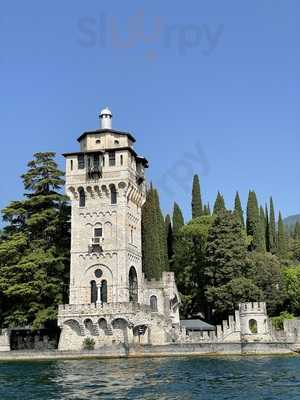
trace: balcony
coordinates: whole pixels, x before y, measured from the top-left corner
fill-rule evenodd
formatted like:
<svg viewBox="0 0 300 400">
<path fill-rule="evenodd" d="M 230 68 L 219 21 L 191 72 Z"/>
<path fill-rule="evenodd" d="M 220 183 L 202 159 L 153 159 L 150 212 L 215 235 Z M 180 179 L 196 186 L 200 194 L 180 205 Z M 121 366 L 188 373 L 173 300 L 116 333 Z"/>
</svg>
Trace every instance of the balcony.
<svg viewBox="0 0 300 400">
<path fill-rule="evenodd" d="M 96 180 L 101 178 L 102 176 L 102 168 L 99 166 L 92 166 L 94 167 L 89 167 L 87 170 L 87 178 L 90 180 Z"/>
<path fill-rule="evenodd" d="M 103 248 L 104 238 L 102 237 L 95 237 L 91 239 L 91 244 L 89 246 L 89 252 L 94 253 L 99 253 L 103 252 Z"/>
</svg>

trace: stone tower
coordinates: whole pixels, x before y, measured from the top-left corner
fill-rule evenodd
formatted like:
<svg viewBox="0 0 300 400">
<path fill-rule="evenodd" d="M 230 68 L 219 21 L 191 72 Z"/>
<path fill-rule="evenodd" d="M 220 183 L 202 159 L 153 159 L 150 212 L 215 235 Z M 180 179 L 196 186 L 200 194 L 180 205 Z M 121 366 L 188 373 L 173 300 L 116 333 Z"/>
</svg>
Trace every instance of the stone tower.
<svg viewBox="0 0 300 400">
<path fill-rule="evenodd" d="M 82 337 L 95 336 L 97 347 L 121 342 L 134 343 L 136 335 L 139 339 L 139 343 L 167 343 L 169 330 L 179 323 L 179 296 L 172 272 L 164 272 L 160 281 L 148 281 L 142 271 L 142 252 L 141 225 L 142 207 L 146 198 L 146 189 L 145 170 L 148 166 L 147 160 L 137 154 L 133 147 L 135 140 L 130 133 L 112 129 L 112 112 L 107 107 L 100 112 L 100 129 L 84 132 L 78 139 L 80 151 L 64 154 L 66 161 L 66 193 L 70 199 L 72 208 L 71 229 L 70 304 L 59 306 L 58 322 L 62 330 L 59 348 L 63 350 L 79 350 L 82 345 Z"/>
<path fill-rule="evenodd" d="M 133 148 L 135 140 L 131 134 L 112 129 L 112 113 L 106 108 L 100 112 L 100 129 L 94 131 L 84 132 L 79 138 L 80 152 L 64 154 L 66 161 L 66 189 L 72 205 L 72 225 L 70 292 L 70 304 L 77 304 L 127 302 L 132 298 L 138 300 L 142 293 L 138 293 L 142 276 L 141 245 L 141 208 L 145 200 L 145 183 L 144 170 L 147 166 L 147 160 L 137 155 Z"/>
<path fill-rule="evenodd" d="M 270 331 L 269 322 L 267 314 L 266 303 L 264 302 L 250 302 L 246 303 L 239 304 L 239 313 L 241 334 L 241 338 L 248 341 L 259 340 L 270 340 Z"/>
</svg>

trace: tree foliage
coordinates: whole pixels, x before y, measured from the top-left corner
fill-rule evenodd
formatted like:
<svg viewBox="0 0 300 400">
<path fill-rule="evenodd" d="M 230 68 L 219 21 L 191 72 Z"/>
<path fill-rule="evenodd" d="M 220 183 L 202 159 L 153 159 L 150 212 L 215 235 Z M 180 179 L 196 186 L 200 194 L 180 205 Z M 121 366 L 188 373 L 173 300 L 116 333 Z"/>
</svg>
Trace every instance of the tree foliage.
<svg viewBox="0 0 300 400">
<path fill-rule="evenodd" d="M 260 211 L 255 191 L 250 191 L 249 194 L 247 208 L 247 234 L 252 237 L 251 250 L 254 250 L 262 252 L 266 250 L 265 237 L 264 215 L 260 215 Z"/>
<path fill-rule="evenodd" d="M 201 192 L 199 179 L 198 175 L 194 175 L 193 181 L 192 192 L 192 218 L 196 218 L 202 216 L 203 214 L 203 208 Z"/>
<path fill-rule="evenodd" d="M 213 211 L 213 215 L 216 215 L 221 212 L 225 210 L 226 209 L 224 197 L 222 196 L 220 192 L 218 192 L 216 200 L 214 206 Z"/>
<path fill-rule="evenodd" d="M 235 197 L 234 208 L 234 212 L 236 216 L 240 222 L 243 229 L 245 226 L 244 217 L 244 213 L 242 207 L 240 197 L 238 192 L 237 192 Z"/>
<path fill-rule="evenodd" d="M 3 239 L 0 243 L 0 288 L 3 300 L 2 325 L 7 327 L 30 325 L 36 328 L 57 318 L 57 305 L 67 301 L 67 292 L 69 272 L 70 224 L 70 209 L 66 197 L 61 194 L 60 190 L 64 183 L 63 174 L 58 168 L 54 159 L 55 153 L 50 152 L 46 153 L 36 153 L 33 160 L 28 163 L 28 170 L 22 177 L 26 192 L 23 200 L 11 202 L 2 212 L 6 225 L 3 232 Z"/>
<path fill-rule="evenodd" d="M 142 238 L 143 270 L 147 279 L 154 279 L 158 280 L 161 279 L 163 271 L 168 270 L 168 250 L 166 233 L 165 222 L 160 207 L 158 194 L 156 190 L 151 186 L 147 192 L 146 201 L 142 209 Z"/>
</svg>

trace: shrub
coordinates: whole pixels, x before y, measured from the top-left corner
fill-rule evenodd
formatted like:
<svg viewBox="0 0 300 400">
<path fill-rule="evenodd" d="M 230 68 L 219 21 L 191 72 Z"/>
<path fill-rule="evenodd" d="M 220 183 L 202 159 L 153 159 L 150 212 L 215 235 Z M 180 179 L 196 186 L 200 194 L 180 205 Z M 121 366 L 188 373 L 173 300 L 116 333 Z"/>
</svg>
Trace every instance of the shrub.
<svg viewBox="0 0 300 400">
<path fill-rule="evenodd" d="M 283 330 L 284 326 L 283 327 L 284 320 L 290 320 L 294 318 L 294 316 L 286 311 L 282 311 L 279 316 L 273 317 L 271 319 L 273 327 L 277 330 Z"/>
<path fill-rule="evenodd" d="M 83 342 L 83 349 L 86 350 L 94 350 L 95 346 L 95 342 L 94 339 L 90 338 L 85 338 Z"/>
</svg>

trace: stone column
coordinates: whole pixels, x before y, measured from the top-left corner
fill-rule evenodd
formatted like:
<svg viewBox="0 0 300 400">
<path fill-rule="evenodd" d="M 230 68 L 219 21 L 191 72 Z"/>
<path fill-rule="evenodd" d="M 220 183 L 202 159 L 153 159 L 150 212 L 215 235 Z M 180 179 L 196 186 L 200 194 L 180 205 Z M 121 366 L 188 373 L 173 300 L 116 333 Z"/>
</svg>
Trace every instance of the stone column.
<svg viewBox="0 0 300 400">
<path fill-rule="evenodd" d="M 97 286 L 97 299 L 96 303 L 99 304 L 101 304 L 101 284 L 100 284 L 98 285 Z"/>
</svg>

